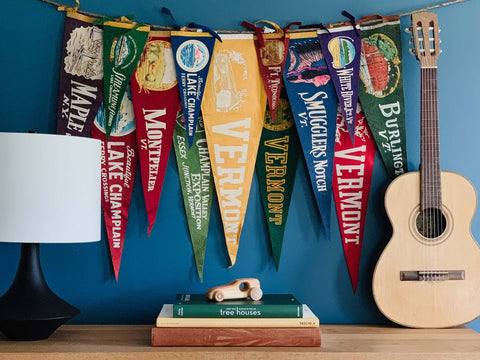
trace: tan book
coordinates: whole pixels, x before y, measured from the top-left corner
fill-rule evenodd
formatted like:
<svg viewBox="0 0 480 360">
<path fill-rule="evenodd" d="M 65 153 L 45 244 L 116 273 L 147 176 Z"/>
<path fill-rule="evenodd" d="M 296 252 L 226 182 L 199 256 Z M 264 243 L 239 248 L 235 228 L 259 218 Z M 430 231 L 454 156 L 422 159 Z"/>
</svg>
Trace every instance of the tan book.
<svg viewBox="0 0 480 360">
<path fill-rule="evenodd" d="M 319 320 L 310 309 L 307 305 L 303 305 L 303 318 L 173 318 L 173 304 L 164 304 L 162 309 L 156 320 L 156 327 L 178 327 L 201 328 L 241 328 L 245 327 L 252 328 L 274 328 L 319 327 Z"/>
<path fill-rule="evenodd" d="M 152 328 L 152 335 L 151 342 L 152 346 L 273 346 L 277 347 L 282 346 L 298 346 L 319 347 L 321 344 L 321 333 L 319 327 L 314 327 L 262 328 L 230 328 L 220 327 L 208 328 L 204 327 L 200 328 L 184 327 L 186 328 L 176 327 L 171 328 L 161 327 Z"/>
</svg>

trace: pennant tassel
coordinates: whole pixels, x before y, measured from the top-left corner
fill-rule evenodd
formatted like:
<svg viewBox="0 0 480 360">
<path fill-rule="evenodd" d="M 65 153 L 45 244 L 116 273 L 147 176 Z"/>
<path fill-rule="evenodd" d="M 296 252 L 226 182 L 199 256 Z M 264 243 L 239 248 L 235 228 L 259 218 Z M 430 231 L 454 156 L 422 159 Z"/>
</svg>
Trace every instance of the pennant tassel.
<svg viewBox="0 0 480 360">
<path fill-rule="evenodd" d="M 195 28 L 200 29 L 205 32 L 206 32 L 216 39 L 220 42 L 222 42 L 222 40 L 220 36 L 217 32 L 213 30 L 209 27 L 195 23 L 196 22 L 191 22 L 189 25 L 190 28 Z"/>
<path fill-rule="evenodd" d="M 359 37 L 361 36 L 359 31 L 358 30 L 355 18 L 354 16 L 345 10 L 343 10 L 342 13 L 343 16 L 347 17 L 350 21 L 357 37 Z"/>
<path fill-rule="evenodd" d="M 171 11 L 167 8 L 166 7 L 162 7 L 161 9 L 161 13 L 166 15 L 169 16 L 172 21 L 173 25 L 173 29 L 176 30 L 180 30 L 180 27 L 176 22 Z"/>
</svg>

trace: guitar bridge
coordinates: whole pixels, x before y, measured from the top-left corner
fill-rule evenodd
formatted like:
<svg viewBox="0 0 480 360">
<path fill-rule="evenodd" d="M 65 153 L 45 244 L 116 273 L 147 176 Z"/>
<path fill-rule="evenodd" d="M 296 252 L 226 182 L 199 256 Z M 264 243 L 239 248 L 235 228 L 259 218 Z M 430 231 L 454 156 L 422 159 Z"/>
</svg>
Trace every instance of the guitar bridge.
<svg viewBox="0 0 480 360">
<path fill-rule="evenodd" d="M 458 280 L 465 280 L 465 270 L 448 270 L 444 271 L 440 270 L 433 270 L 431 271 L 400 271 L 400 281 L 435 281 Z"/>
</svg>

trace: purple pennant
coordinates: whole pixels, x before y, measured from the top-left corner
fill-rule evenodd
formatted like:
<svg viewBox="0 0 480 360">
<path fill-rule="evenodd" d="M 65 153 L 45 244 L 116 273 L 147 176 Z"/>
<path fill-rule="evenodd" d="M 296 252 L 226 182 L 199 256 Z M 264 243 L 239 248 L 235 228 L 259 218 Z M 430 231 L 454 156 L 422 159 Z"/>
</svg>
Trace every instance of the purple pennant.
<svg viewBox="0 0 480 360">
<path fill-rule="evenodd" d="M 361 44 L 361 36 L 360 31 L 357 27 L 349 26 L 344 26 L 337 28 L 318 30 L 318 38 L 330 72 L 345 122 L 351 139 L 353 144 L 355 131 L 356 111 L 358 96 L 358 84 L 360 64 Z"/>
<path fill-rule="evenodd" d="M 102 46 L 103 32 L 101 26 L 91 25 L 95 19 L 75 12 L 68 12 L 65 19 L 60 76 L 57 113 L 57 134 L 90 137 L 90 131 L 103 98 L 103 50 Z"/>
</svg>

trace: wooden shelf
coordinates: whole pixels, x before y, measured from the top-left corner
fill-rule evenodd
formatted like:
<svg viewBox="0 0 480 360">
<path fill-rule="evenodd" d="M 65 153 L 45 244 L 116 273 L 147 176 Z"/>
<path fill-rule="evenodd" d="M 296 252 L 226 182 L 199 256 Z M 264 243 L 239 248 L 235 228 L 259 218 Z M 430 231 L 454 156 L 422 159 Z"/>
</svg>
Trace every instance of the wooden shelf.
<svg viewBox="0 0 480 360">
<path fill-rule="evenodd" d="M 419 330 L 380 326 L 356 325 L 322 325 L 322 348 L 249 348 L 231 347 L 227 348 L 187 347 L 150 347 L 151 326 L 71 325 L 61 327 L 48 340 L 29 342 L 15 342 L 0 338 L 0 360 L 29 360 L 33 359 L 50 360 L 68 359 L 85 360 L 128 359 L 141 360 L 180 359 L 192 358 L 197 359 L 250 359 L 254 360 L 263 359 L 287 360 L 296 359 L 330 359 L 382 360 L 411 359 L 434 360 L 480 359 L 480 334 L 468 328 L 462 328 L 435 330 Z"/>
</svg>

